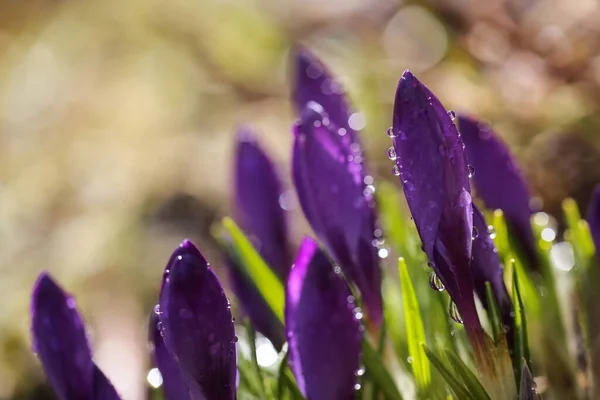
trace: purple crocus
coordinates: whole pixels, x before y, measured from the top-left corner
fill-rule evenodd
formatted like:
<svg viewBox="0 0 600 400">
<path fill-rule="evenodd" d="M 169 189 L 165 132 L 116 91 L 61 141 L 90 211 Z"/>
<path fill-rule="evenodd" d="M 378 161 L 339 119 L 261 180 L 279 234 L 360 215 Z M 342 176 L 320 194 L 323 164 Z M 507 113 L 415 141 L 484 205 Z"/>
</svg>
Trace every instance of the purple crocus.
<svg viewBox="0 0 600 400">
<path fill-rule="evenodd" d="M 190 241 L 186 240 L 175 251 L 165 271 L 164 285 L 161 290 L 159 316 L 162 334 L 166 347 L 179 367 L 183 379 L 189 390 L 190 398 L 208 400 L 231 400 L 236 398 L 236 345 L 237 339 L 228 300 L 218 279 L 207 262 L 198 250 Z"/>
<path fill-rule="evenodd" d="M 457 119 L 462 138 L 466 148 L 467 161 L 474 169 L 473 181 L 478 195 L 488 209 L 502 209 L 508 225 L 522 247 L 529 263 L 536 269 L 537 261 L 534 236 L 530 221 L 531 214 L 529 189 L 516 161 L 512 155 L 507 145 L 493 132 L 489 126 L 469 117 L 460 115 Z"/>
<path fill-rule="evenodd" d="M 41 362 L 50 383 L 59 399 L 64 400 L 116 400 L 120 398 L 112 385 L 92 360 L 92 355 L 87 338 L 84 323 L 75 306 L 75 300 L 64 292 L 46 272 L 41 272 L 34 286 L 31 306 L 33 347 Z"/>
<path fill-rule="evenodd" d="M 252 132 L 247 127 L 241 127 L 238 131 L 235 160 L 234 193 L 234 215 L 242 230 L 250 237 L 259 253 L 283 283 L 287 279 L 292 262 L 289 246 L 287 223 L 280 201 L 283 189 L 275 167 L 267 155 L 258 144 Z M 232 257 L 228 257 L 227 262 L 230 268 L 230 278 L 233 290 L 237 297 L 244 313 L 249 317 L 255 328 L 269 339 L 279 351 L 286 341 L 283 327 L 254 286 L 247 278 L 240 267 Z"/>
<path fill-rule="evenodd" d="M 301 118 L 293 128 L 294 138 L 292 168 L 292 176 L 303 212 L 316 235 L 325 246 L 346 277 L 356 284 L 361 293 L 370 320 L 379 325 L 382 320 L 382 310 L 380 262 L 375 245 L 376 214 L 373 193 L 372 178 L 365 173 L 363 154 L 356 133 L 349 124 L 349 113 L 347 103 L 340 90 L 322 64 L 306 50 L 301 50 L 298 55 L 298 67 L 297 80 L 294 87 L 294 99 Z M 334 90 L 326 85 L 335 85 Z"/>
<path fill-rule="evenodd" d="M 472 254 L 473 212 L 468 169 L 462 141 L 451 118 L 444 107 L 431 91 L 407 70 L 400 80 L 396 94 L 393 117 L 393 127 L 389 133 L 393 140 L 393 148 L 389 150 L 395 162 L 394 174 L 400 176 L 407 202 L 422 242 L 423 248 L 434 270 L 445 286 L 460 312 L 468 335 L 475 349 L 480 348 L 483 338 L 483 333 L 474 303 L 472 277 L 470 270 Z"/>
<path fill-rule="evenodd" d="M 357 309 L 347 283 L 334 269 L 326 255 L 311 238 L 305 238 L 301 246 L 287 284 L 285 314 L 286 331 L 289 345 L 290 364 L 300 390 L 310 400 L 350 400 L 355 398 L 356 373 L 360 367 L 362 330 L 360 324 L 360 309 Z"/>
<path fill-rule="evenodd" d="M 587 212 L 586 219 L 589 225 L 591 235 L 595 246 L 596 252 L 596 256 L 600 264 L 600 184 L 595 187 Z"/>
</svg>

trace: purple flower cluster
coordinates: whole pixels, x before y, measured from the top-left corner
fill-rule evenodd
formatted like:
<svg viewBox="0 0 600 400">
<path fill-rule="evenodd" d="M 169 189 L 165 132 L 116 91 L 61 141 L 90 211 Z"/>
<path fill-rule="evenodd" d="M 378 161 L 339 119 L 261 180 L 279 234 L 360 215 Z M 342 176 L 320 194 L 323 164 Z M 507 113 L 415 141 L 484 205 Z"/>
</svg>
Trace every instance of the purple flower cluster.
<svg viewBox="0 0 600 400">
<path fill-rule="evenodd" d="M 294 259 L 280 197 L 285 191 L 275 167 L 246 126 L 238 129 L 234 187 L 234 218 L 286 289 L 284 322 L 279 320 L 247 276 L 233 253 L 226 258 L 231 285 L 245 315 L 259 332 L 267 336 L 278 350 L 288 343 L 290 365 L 301 393 L 311 400 L 354 399 L 356 372 L 361 366 L 362 310 L 353 295 L 359 295 L 369 329 L 379 330 L 383 321 L 380 260 L 377 245 L 377 208 L 372 177 L 368 173 L 357 130 L 349 122 L 354 114 L 341 85 L 315 56 L 303 48 L 296 49 L 296 66 L 292 97 L 299 119 L 293 126 L 292 178 L 300 206 L 317 239 L 305 237 Z M 399 177 L 430 266 L 452 298 L 474 347 L 481 346 L 484 336 L 475 305 L 474 292 L 487 307 L 485 283 L 489 281 L 508 331 L 512 323 L 512 305 L 503 281 L 500 260 L 483 216 L 471 198 L 471 175 L 478 194 L 488 208 L 501 208 L 530 258 L 534 260 L 528 190 L 508 149 L 489 128 L 468 117 L 458 117 L 462 137 L 454 123 L 454 116 L 409 70 L 402 75 L 396 93 L 392 128 L 387 132 L 394 142 L 387 155 L 394 161 L 393 174 Z M 166 265 L 158 303 L 150 319 L 150 337 L 155 361 L 163 377 L 165 397 L 170 400 L 193 399 L 220 400 L 235 399 L 238 381 L 236 344 L 237 340 L 229 300 L 210 265 L 194 245 L 186 240 L 177 248 Z M 35 285 L 32 301 L 32 330 L 34 346 L 51 384 L 61 400 L 118 399 L 116 391 L 94 363 L 82 320 L 75 308 L 74 301 L 44 272 Z"/>
</svg>

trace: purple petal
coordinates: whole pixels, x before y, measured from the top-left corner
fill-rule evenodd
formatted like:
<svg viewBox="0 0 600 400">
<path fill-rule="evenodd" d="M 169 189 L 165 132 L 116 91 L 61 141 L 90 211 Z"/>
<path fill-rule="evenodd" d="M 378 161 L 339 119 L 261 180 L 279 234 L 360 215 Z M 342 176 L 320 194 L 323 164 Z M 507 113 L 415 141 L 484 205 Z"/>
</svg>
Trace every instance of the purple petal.
<svg viewBox="0 0 600 400">
<path fill-rule="evenodd" d="M 589 225 L 590 231 L 596 250 L 596 257 L 600 262 L 600 184 L 595 188 L 587 213 L 586 218 Z"/>
<path fill-rule="evenodd" d="M 373 244 L 376 218 L 375 213 L 372 187 L 365 184 L 360 146 L 356 143 L 352 143 L 347 135 L 340 142 L 335 139 L 339 135 L 331 130 L 321 106 L 315 103 L 310 103 L 302 112 L 301 120 L 295 128 L 295 138 L 293 151 L 292 170 L 293 178 L 301 207 L 313 230 L 329 251 L 346 276 L 356 284 L 360 290 L 370 318 L 374 323 L 379 324 L 382 318 L 382 304 L 380 288 L 381 278 L 377 249 Z"/>
<path fill-rule="evenodd" d="M 84 324 L 75 307 L 75 302 L 73 298 L 66 295 L 63 291 L 46 272 L 42 272 L 35 283 L 32 298 L 32 332 L 34 348 L 40 360 L 52 387 L 59 398 L 63 400 L 79 400 L 94 399 L 94 365 L 87 339 Z"/>
<path fill-rule="evenodd" d="M 160 296 L 160 318 L 164 340 L 168 350 L 178 362 L 192 397 L 209 400 L 220 400 L 235 399 L 236 385 L 236 337 L 228 300 L 218 279 L 205 259 L 191 242 L 187 241 L 175 250 Z"/>
<path fill-rule="evenodd" d="M 252 132 L 246 128 L 239 128 L 238 133 L 238 139 L 236 153 L 235 178 L 235 191 L 234 195 L 235 207 L 235 216 L 241 228 L 253 241 L 258 251 L 267 263 L 282 280 L 286 281 L 291 265 L 292 257 L 289 245 L 287 226 L 284 211 L 280 205 L 280 197 L 283 191 L 282 186 L 273 164 L 257 143 Z"/>
<path fill-rule="evenodd" d="M 229 273 L 230 282 L 233 290 L 244 312 L 248 317 L 252 323 L 255 329 L 269 339 L 275 348 L 280 352 L 285 342 L 285 335 L 282 323 L 277 318 L 254 285 L 252 284 L 241 270 L 240 266 L 235 264 L 235 261 L 228 257 Z"/>
<path fill-rule="evenodd" d="M 155 362 L 163 378 L 163 390 L 167 400 L 186 400 L 191 399 L 187 386 L 184 381 L 179 367 L 167 349 L 160 331 L 160 322 L 157 314 L 153 312 L 150 319 L 150 340 L 153 345 L 153 354 Z"/>
<path fill-rule="evenodd" d="M 474 226 L 478 232 L 477 237 L 473 240 L 471 272 L 472 272 L 474 289 L 483 305 L 488 309 L 485 282 L 490 282 L 491 287 L 497 302 L 502 318 L 503 323 L 507 329 L 512 330 L 514 323 L 512 302 L 511 301 L 503 279 L 503 273 L 497 251 L 492 239 L 487 229 L 487 225 L 484 216 L 474 204 L 473 207 L 473 218 Z M 509 343 L 513 337 L 507 331 Z"/>
<path fill-rule="evenodd" d="M 515 234 L 522 246 L 530 263 L 537 265 L 534 237 L 530 221 L 531 214 L 529 189 L 516 161 L 510 152 L 508 147 L 487 125 L 466 116 L 458 116 L 458 122 L 460 131 L 465 144 L 468 163 L 474 167 L 473 181 L 478 194 L 489 209 L 501 209 L 511 230 Z"/>
<path fill-rule="evenodd" d="M 350 290 L 342 277 L 335 273 L 329 260 L 313 239 L 306 238 L 302 244 L 287 284 L 285 318 L 289 349 L 291 367 L 302 393 L 311 400 L 343 400 L 354 399 L 356 378 L 355 374 L 361 364 L 361 343 L 362 333 L 358 315 Z"/>
<path fill-rule="evenodd" d="M 94 364 L 93 378 L 94 382 L 94 400 L 120 400 L 120 397 L 112 384 L 106 377 L 102 371 Z"/>
<path fill-rule="evenodd" d="M 293 91 L 292 96 L 297 114 L 301 114 L 306 106 L 312 102 L 320 104 L 324 109 L 337 132 L 343 133 L 343 135 L 339 135 L 333 140 L 340 140 L 343 136 L 347 135 L 352 143 L 358 142 L 358 136 L 356 131 L 351 128 L 348 121 L 352 113 L 345 96 L 344 89 L 340 82 L 336 80 L 319 59 L 307 49 L 301 46 L 297 46 L 293 52 L 296 57 L 295 81 L 293 85 Z"/>
<path fill-rule="evenodd" d="M 399 83 L 396 94 L 393 119 L 393 141 L 397 165 L 407 202 L 423 244 L 424 250 L 434 265 L 434 269 L 459 307 L 466 325 L 470 317 L 478 324 L 477 316 L 474 310 L 471 279 L 469 269 L 471 257 L 473 224 L 472 217 L 472 204 L 467 165 L 462 142 L 451 118 L 439 100 L 420 82 L 409 71 L 405 71 Z"/>
</svg>

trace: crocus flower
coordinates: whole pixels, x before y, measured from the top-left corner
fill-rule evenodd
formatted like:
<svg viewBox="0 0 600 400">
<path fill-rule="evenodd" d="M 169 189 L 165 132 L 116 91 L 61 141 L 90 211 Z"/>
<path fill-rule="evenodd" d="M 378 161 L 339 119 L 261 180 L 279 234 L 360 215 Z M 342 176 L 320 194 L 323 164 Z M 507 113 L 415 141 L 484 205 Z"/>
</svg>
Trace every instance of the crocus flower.
<svg viewBox="0 0 600 400">
<path fill-rule="evenodd" d="M 529 189 L 516 161 L 512 155 L 507 145 L 492 131 L 490 127 L 472 118 L 460 115 L 457 119 L 462 138 L 466 148 L 467 161 L 474 169 L 473 181 L 478 195 L 488 209 L 502 209 L 508 225 L 522 247 L 529 263 L 536 269 L 537 261 L 534 236 L 530 221 L 531 214 Z"/>
<path fill-rule="evenodd" d="M 454 123 L 441 103 L 430 91 L 407 70 L 400 80 L 396 94 L 391 135 L 393 139 L 393 147 L 390 151 L 395 159 L 394 174 L 400 176 L 408 205 L 426 253 L 435 272 L 441 280 L 460 311 L 468 335 L 474 346 L 482 340 L 482 332 L 474 302 L 472 278 L 470 271 L 472 253 L 473 211 L 467 164 L 462 142 Z"/>
<path fill-rule="evenodd" d="M 207 262 L 198 250 L 191 242 L 186 240 L 175 251 L 165 271 L 164 285 L 160 294 L 160 312 L 159 317 L 165 345 L 177 364 L 193 399 L 214 400 L 235 399 L 237 370 L 236 363 L 236 337 L 228 300 L 218 279 Z"/>
<path fill-rule="evenodd" d="M 47 273 L 43 272 L 39 275 L 33 290 L 31 310 L 32 316 L 32 327 L 33 347 L 41 362 L 50 383 L 60 400 L 116 400 L 120 398 L 112 385 L 92 360 L 92 354 L 87 340 L 84 323 L 75 306 L 75 300 L 64 292 Z"/>
<path fill-rule="evenodd" d="M 292 176 L 303 212 L 316 235 L 325 246 L 346 277 L 355 283 L 361 292 L 370 320 L 378 325 L 382 319 L 381 279 L 380 262 L 375 245 L 376 216 L 373 194 L 372 178 L 365 173 L 363 157 L 356 133 L 349 125 L 347 105 L 339 90 L 326 90 L 322 87 L 332 79 L 323 66 L 306 51 L 301 51 L 298 57 L 298 78 L 293 92 L 297 108 L 301 110 L 299 122 L 293 128 L 294 137 L 292 168 Z"/>
<path fill-rule="evenodd" d="M 360 309 L 355 308 L 354 300 L 347 284 L 341 276 L 335 272 L 328 258 L 315 241 L 305 237 L 287 283 L 285 314 L 286 331 L 289 345 L 290 364 L 300 390 L 310 400 L 349 400 L 355 398 L 356 373 L 361 364 L 361 342 Z"/>
<path fill-rule="evenodd" d="M 596 256 L 600 263 L 600 183 L 594 190 L 587 212 L 586 219 L 589 225 L 591 235 L 594 242 L 595 247 L 596 251 Z"/>
<path fill-rule="evenodd" d="M 250 238 L 263 258 L 283 282 L 287 279 L 292 262 L 288 238 L 287 222 L 279 200 L 283 190 L 274 165 L 257 143 L 253 134 L 248 128 L 241 127 L 238 131 L 238 136 L 235 160 L 234 193 L 234 209 L 235 217 L 240 227 Z M 228 257 L 227 263 L 230 267 L 230 278 L 233 289 L 245 314 L 249 317 L 255 328 L 269 339 L 278 350 L 283 346 L 285 339 L 283 327 L 252 283 L 250 283 L 232 257 Z"/>
</svg>

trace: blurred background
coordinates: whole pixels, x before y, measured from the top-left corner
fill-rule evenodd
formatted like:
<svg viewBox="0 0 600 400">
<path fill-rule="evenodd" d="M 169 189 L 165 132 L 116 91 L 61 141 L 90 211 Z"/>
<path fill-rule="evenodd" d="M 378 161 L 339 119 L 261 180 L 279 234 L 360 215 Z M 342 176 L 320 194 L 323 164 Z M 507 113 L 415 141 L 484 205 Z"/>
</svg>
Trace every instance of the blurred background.
<svg viewBox="0 0 600 400">
<path fill-rule="evenodd" d="M 385 132 L 391 121 L 391 111 L 397 79 L 408 67 L 435 92 L 447 108 L 484 118 L 514 148 L 542 208 L 558 217 L 560 199 L 572 195 L 584 209 L 594 185 L 600 181 L 600 12 L 597 0 L 438 0 L 416 1 L 380 0 L 99 0 L 93 1 L 1 0 L 0 27 L 0 310 L 0 399 L 51 399 L 44 389 L 42 371 L 29 346 L 29 295 L 36 275 L 45 268 L 74 296 L 90 327 L 96 360 L 126 400 L 145 399 L 150 377 L 146 343 L 147 317 L 157 299 L 160 277 L 171 252 L 185 236 L 196 242 L 224 279 L 221 255 L 210 235 L 210 225 L 228 212 L 235 127 L 243 122 L 255 128 L 263 146 L 280 165 L 289 186 L 290 124 L 295 120 L 289 100 L 290 45 L 303 42 L 327 63 L 347 89 L 355 107 L 371 169 L 383 179 L 392 179 Z M 306 229 L 292 196 L 284 196 L 297 239 Z"/>
</svg>

